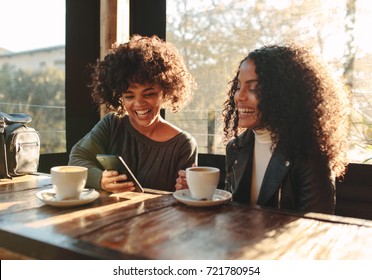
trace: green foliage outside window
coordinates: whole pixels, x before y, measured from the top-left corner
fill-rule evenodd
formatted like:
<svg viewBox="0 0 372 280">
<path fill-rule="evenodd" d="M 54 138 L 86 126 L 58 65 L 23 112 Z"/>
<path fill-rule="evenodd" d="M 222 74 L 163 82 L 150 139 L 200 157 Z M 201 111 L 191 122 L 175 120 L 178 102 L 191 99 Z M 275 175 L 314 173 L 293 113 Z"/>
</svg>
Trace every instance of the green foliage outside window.
<svg viewBox="0 0 372 280">
<path fill-rule="evenodd" d="M 181 113 L 173 114 L 167 111 L 166 118 L 182 128 L 190 132 L 196 137 L 202 153 L 211 152 L 224 154 L 225 150 L 221 120 L 221 110 L 225 97 L 227 86 L 241 59 L 250 51 L 263 45 L 295 43 L 309 47 L 327 63 L 335 75 L 344 81 L 351 91 L 353 102 L 353 109 L 350 116 L 351 123 L 350 138 L 350 161 L 372 163 L 372 90 L 372 81 L 369 77 L 372 69 L 372 43 L 364 40 L 367 31 L 372 24 L 372 8 L 368 0 L 345 0 L 339 1 L 325 0 L 297 0 L 277 1 L 265 0 L 247 1 L 205 0 L 201 1 L 183 0 L 167 1 L 167 31 L 166 38 L 180 49 L 198 83 L 198 90 L 193 102 Z M 214 111 L 215 119 L 209 119 L 210 111 Z M 210 130 L 211 122 L 215 124 L 215 129 Z M 209 134 L 212 130 L 214 137 Z"/>
<path fill-rule="evenodd" d="M 65 76 L 64 71 L 56 69 L 30 70 L 22 70 L 8 64 L 3 64 L 0 69 L 0 110 L 7 113 L 13 113 L 18 112 L 31 114 L 33 120 L 29 125 L 38 130 L 41 136 L 41 153 L 46 153 L 65 152 L 66 148 L 65 131 Z"/>
</svg>

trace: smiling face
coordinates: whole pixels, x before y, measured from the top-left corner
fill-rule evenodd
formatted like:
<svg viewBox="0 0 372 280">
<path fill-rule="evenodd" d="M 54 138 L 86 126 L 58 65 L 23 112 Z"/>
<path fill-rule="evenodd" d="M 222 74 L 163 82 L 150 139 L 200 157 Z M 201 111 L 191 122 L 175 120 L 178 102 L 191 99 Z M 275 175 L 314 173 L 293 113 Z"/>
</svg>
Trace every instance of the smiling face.
<svg viewBox="0 0 372 280">
<path fill-rule="evenodd" d="M 163 93 L 162 89 L 159 85 L 155 84 L 135 84 L 128 88 L 123 94 L 121 100 L 122 100 L 122 104 L 125 108 L 129 116 L 130 121 L 135 128 L 140 131 L 149 127 L 159 122 L 161 105 L 162 105 L 163 99 L 162 93 Z"/>
<path fill-rule="evenodd" d="M 238 87 L 236 92 L 234 96 L 234 100 L 238 111 L 238 118 L 239 116 L 238 126 L 242 128 L 255 128 L 260 125 L 260 121 L 259 117 L 260 113 L 258 106 L 259 101 L 256 95 L 256 88 L 258 81 L 257 76 L 255 72 L 255 63 L 251 60 L 245 60 L 241 65 L 239 70 L 238 79 Z"/>
</svg>

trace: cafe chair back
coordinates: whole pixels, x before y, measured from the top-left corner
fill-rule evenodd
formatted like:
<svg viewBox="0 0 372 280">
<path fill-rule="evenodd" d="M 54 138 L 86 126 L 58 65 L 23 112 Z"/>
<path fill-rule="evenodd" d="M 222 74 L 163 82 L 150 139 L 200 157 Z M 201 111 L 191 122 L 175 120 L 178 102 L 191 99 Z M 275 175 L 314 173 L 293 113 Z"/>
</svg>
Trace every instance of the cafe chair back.
<svg viewBox="0 0 372 280">
<path fill-rule="evenodd" d="M 336 205 L 335 214 L 342 216 L 366 219 L 372 220 L 372 165 L 368 164 L 364 164 L 350 163 L 344 178 L 336 181 Z"/>
</svg>

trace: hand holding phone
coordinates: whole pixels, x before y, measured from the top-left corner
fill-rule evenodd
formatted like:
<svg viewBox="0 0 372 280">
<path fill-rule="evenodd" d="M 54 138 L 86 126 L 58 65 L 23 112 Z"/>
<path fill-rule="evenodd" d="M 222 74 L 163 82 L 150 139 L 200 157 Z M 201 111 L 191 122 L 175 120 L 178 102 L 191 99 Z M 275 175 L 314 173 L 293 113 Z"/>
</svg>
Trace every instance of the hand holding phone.
<svg viewBox="0 0 372 280">
<path fill-rule="evenodd" d="M 140 192 L 144 192 L 143 188 L 121 156 L 104 154 L 97 154 L 96 158 L 101 165 L 105 170 L 115 170 L 119 172 L 119 174 L 126 174 L 128 179 L 126 180 L 128 181 L 132 181 L 134 184 L 135 190 L 133 191 Z"/>
</svg>

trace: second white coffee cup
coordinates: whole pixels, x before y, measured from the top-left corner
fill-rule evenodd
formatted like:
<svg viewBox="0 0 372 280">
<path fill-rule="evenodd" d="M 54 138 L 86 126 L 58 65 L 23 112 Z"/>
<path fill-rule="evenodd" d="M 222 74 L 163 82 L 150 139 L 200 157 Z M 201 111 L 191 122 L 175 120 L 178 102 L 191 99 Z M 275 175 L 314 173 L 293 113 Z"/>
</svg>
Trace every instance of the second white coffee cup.
<svg viewBox="0 0 372 280">
<path fill-rule="evenodd" d="M 186 169 L 186 178 L 187 182 L 192 198 L 200 200 L 212 200 L 215 192 L 217 188 L 220 176 L 220 171 L 218 168 L 205 166 L 201 166 L 197 167 L 191 167 Z"/>
<path fill-rule="evenodd" d="M 53 187 L 56 193 L 56 200 L 75 199 L 79 199 L 81 193 L 86 185 L 88 170 L 86 167 L 76 166 L 56 166 L 51 168 L 51 179 Z"/>
</svg>

